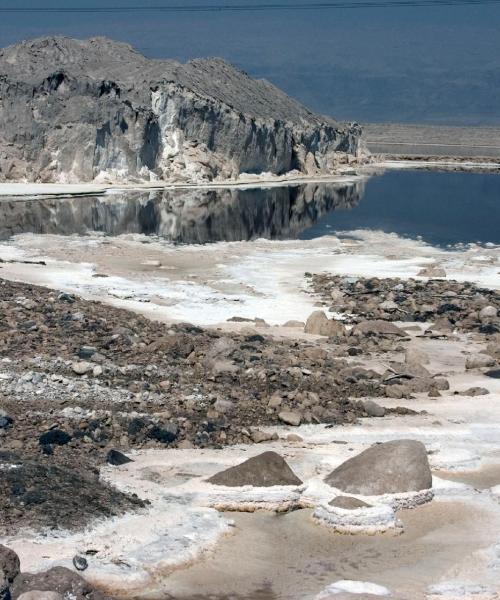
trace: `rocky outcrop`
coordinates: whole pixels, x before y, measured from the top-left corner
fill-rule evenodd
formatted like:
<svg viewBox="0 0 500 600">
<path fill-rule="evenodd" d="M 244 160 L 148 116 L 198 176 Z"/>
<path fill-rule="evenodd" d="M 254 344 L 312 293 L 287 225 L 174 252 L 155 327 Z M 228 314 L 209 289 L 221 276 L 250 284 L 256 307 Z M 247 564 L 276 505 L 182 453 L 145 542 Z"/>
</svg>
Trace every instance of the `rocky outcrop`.
<svg viewBox="0 0 500 600">
<path fill-rule="evenodd" d="M 231 178 L 243 173 L 284 173 L 294 170 L 309 174 L 334 172 L 341 163 L 351 163 L 360 153 L 360 128 L 356 125 L 341 125 L 329 118 L 316 115 L 266 81 L 253 79 L 221 59 L 201 59 L 182 64 L 169 60 L 149 60 L 124 44 L 101 38 L 84 41 L 55 37 L 26 41 L 0 51 L 0 181 L 74 182 L 132 180 L 206 181 Z"/>
</svg>

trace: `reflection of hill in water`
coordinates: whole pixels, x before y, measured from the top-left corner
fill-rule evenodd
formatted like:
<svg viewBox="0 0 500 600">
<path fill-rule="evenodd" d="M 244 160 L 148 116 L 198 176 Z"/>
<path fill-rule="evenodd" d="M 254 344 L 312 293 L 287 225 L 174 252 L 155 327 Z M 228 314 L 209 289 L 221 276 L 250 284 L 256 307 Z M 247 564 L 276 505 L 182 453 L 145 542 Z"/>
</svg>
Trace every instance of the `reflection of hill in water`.
<svg viewBox="0 0 500 600">
<path fill-rule="evenodd" d="M 63 235 L 102 232 L 109 235 L 136 233 L 160 236 L 178 243 L 199 243 L 247 240 L 258 238 L 279 239 L 294 238 L 328 212 L 338 208 L 349 208 L 357 205 L 364 192 L 364 184 L 358 182 L 350 185 L 326 184 L 312 184 L 262 189 L 241 189 L 132 192 L 102 197 L 9 201 L 0 202 L 0 236 L 5 239 L 12 235 L 25 232 L 59 234 Z"/>
</svg>

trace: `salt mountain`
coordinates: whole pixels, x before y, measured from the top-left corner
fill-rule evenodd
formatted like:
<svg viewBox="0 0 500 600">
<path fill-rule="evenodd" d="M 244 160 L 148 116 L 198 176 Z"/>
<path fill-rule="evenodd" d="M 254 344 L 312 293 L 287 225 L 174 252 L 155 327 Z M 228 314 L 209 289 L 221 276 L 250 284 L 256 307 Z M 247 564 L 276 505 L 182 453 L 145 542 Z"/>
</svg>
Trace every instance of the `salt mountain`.
<svg viewBox="0 0 500 600">
<path fill-rule="evenodd" d="M 316 115 L 268 82 L 253 79 L 221 59 L 200 59 L 181 64 L 174 60 L 149 60 L 127 45 L 102 37 L 84 41 L 59 37 L 50 37 L 28 41 L 0 50 L 0 181 L 66 182 L 156 180 L 199 182 L 237 177 L 241 173 L 285 173 L 295 169 L 308 174 L 335 172 L 339 164 L 360 156 L 360 129 L 356 124 L 342 125 L 329 118 Z"/>
</svg>

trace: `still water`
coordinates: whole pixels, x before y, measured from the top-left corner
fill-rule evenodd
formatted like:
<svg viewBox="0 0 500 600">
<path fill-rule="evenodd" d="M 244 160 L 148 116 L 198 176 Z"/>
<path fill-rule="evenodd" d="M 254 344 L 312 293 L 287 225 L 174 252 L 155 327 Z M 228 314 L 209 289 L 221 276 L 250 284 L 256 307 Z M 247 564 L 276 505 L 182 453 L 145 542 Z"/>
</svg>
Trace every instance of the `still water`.
<svg viewBox="0 0 500 600">
<path fill-rule="evenodd" d="M 420 237 L 428 243 L 444 247 L 461 243 L 479 242 L 500 244 L 500 174 L 442 173 L 419 171 L 392 171 L 376 177 L 350 184 L 307 184 L 255 189 L 173 190 L 122 193 L 97 197 L 75 197 L 51 199 L 6 199 L 0 202 L 0 239 L 7 239 L 12 235 L 29 232 L 42 234 L 81 235 L 98 232 L 111 236 L 132 233 L 158 236 L 176 243 L 193 244 L 259 239 L 311 239 L 357 229 L 378 230 L 412 238 Z"/>
</svg>

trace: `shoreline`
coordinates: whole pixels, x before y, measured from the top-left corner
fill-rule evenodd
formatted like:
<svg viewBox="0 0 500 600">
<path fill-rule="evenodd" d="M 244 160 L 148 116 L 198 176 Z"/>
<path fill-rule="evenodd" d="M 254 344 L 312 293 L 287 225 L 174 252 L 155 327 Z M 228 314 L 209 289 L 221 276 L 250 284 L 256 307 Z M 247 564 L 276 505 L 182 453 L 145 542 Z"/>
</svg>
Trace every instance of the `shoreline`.
<svg viewBox="0 0 500 600">
<path fill-rule="evenodd" d="M 452 170 L 470 172 L 500 172 L 500 160 L 457 157 L 450 157 L 374 155 L 374 161 L 361 166 L 357 165 L 333 175 L 302 175 L 298 174 L 270 175 L 243 175 L 237 180 L 215 181 L 207 183 L 175 183 L 167 181 L 148 182 L 108 183 L 104 184 L 94 183 L 76 183 L 72 184 L 52 183 L 0 182 L 0 200 L 4 197 L 10 197 L 10 199 L 30 197 L 56 198 L 62 196 L 89 196 L 131 191 L 189 190 L 246 189 L 320 183 L 346 183 L 360 181 L 377 174 L 386 169 L 407 169 Z"/>
</svg>

